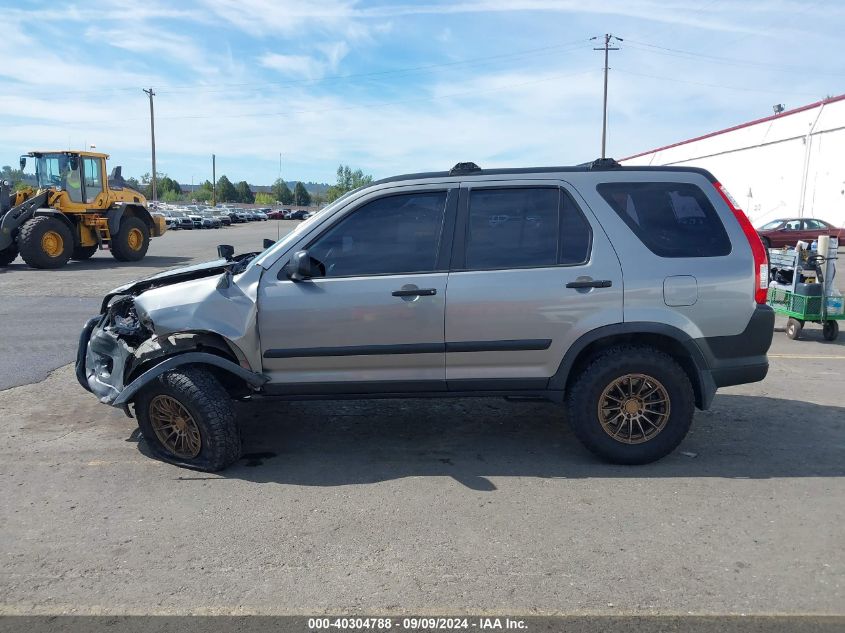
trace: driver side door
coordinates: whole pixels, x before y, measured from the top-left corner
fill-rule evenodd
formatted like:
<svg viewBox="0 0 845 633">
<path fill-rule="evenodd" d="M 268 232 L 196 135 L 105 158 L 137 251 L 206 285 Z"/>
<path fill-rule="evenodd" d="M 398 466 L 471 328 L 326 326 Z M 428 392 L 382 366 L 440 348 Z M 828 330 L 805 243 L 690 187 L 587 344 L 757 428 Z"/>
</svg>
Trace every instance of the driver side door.
<svg viewBox="0 0 845 633">
<path fill-rule="evenodd" d="M 458 188 L 451 185 L 430 185 L 376 192 L 336 218 L 317 235 L 304 238 L 290 253 L 306 249 L 312 260 L 312 278 L 293 282 L 284 266 L 276 275 L 266 272 L 260 284 L 258 321 L 264 373 L 270 376 L 267 392 L 280 394 L 402 392 L 445 390 L 445 297 Z"/>
</svg>

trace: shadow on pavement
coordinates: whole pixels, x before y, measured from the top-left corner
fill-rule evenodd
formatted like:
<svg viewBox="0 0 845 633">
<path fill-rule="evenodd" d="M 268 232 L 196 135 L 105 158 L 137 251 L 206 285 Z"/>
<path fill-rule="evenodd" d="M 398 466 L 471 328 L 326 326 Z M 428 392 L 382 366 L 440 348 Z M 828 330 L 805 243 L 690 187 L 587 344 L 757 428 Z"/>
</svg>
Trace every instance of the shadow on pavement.
<svg viewBox="0 0 845 633">
<path fill-rule="evenodd" d="M 60 274 L 64 272 L 71 272 L 89 270 L 110 270 L 122 268 L 161 268 L 177 266 L 194 260 L 195 258 L 184 256 L 165 256 L 147 255 L 142 260 L 135 262 L 120 262 L 109 256 L 97 256 L 85 261 L 70 261 L 65 267 L 48 271 L 52 274 Z M 0 271 L 13 272 L 35 271 L 19 258 L 5 268 L 0 268 Z"/>
<path fill-rule="evenodd" d="M 845 476 L 845 409 L 777 398 L 719 394 L 711 411 L 697 412 L 690 435 L 674 453 L 656 464 L 631 467 L 609 465 L 596 459 L 582 447 L 564 421 L 559 406 L 548 403 L 511 403 L 496 399 L 305 402 L 239 405 L 245 456 L 238 464 L 219 474 L 226 478 L 311 486 L 334 486 L 372 483 L 407 477 L 448 476 L 477 491 L 494 491 L 496 487 L 489 477 L 589 478 L 715 477 L 732 478 L 823 477 Z M 183 479 L 219 477 L 185 471 Z"/>
</svg>

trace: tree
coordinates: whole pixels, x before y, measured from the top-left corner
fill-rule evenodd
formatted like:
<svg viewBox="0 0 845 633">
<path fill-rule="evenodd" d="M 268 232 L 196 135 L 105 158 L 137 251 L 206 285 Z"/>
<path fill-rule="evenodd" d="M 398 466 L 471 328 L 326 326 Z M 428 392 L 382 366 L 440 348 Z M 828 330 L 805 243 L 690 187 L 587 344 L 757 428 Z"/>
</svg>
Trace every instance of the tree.
<svg viewBox="0 0 845 633">
<path fill-rule="evenodd" d="M 311 204 L 311 199 L 310 195 L 305 188 L 302 182 L 297 182 L 294 191 L 294 203 L 298 206 L 307 206 Z"/>
<path fill-rule="evenodd" d="M 236 185 L 238 201 L 245 204 L 252 204 L 254 201 L 254 196 L 249 185 L 246 181 L 241 181 Z"/>
<path fill-rule="evenodd" d="M 136 191 L 141 192 L 142 190 L 142 186 L 138 179 L 134 177 L 130 177 L 125 180 L 126 186 Z"/>
<path fill-rule="evenodd" d="M 271 205 L 276 202 L 276 198 L 270 193 L 263 192 L 255 193 L 255 198 L 254 203 L 262 205 Z"/>
<path fill-rule="evenodd" d="M 275 182 L 272 187 L 272 193 L 275 197 L 275 200 L 287 205 L 292 204 L 294 196 L 293 193 L 283 179 L 279 178 Z"/>
<path fill-rule="evenodd" d="M 181 199 L 183 193 L 181 187 L 178 182 L 165 174 L 157 171 L 156 186 L 156 192 L 159 199 L 167 201 L 175 201 Z M 146 198 L 152 198 L 152 185 L 150 173 L 145 173 L 142 177 L 141 182 L 144 186 L 142 192 Z"/>
<path fill-rule="evenodd" d="M 349 165 L 340 165 L 337 170 L 337 183 L 328 189 L 325 196 L 330 203 L 344 194 L 355 189 L 372 183 L 373 179 L 371 175 L 365 175 L 361 169 L 352 170 Z"/>
<path fill-rule="evenodd" d="M 192 198 L 200 202 L 210 202 L 213 196 L 213 185 L 209 180 L 205 180 L 197 189 L 192 192 Z"/>
<path fill-rule="evenodd" d="M 222 175 L 218 180 L 216 188 L 217 198 L 218 202 L 237 202 L 239 198 L 238 193 L 235 187 L 225 175 Z"/>
</svg>

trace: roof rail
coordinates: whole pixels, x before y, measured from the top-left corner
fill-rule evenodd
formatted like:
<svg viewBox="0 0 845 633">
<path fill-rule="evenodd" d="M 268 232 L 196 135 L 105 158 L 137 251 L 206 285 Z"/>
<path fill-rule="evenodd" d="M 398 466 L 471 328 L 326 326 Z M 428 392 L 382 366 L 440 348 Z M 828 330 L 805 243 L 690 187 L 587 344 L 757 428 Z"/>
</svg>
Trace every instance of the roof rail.
<svg viewBox="0 0 845 633">
<path fill-rule="evenodd" d="M 584 167 L 589 170 L 599 170 L 621 168 L 622 165 L 612 158 L 600 158 L 590 162 L 581 164 L 580 167 Z"/>
<path fill-rule="evenodd" d="M 473 173 L 482 171 L 480 167 L 473 162 L 459 162 L 449 171 L 449 175 L 457 175 Z"/>
</svg>

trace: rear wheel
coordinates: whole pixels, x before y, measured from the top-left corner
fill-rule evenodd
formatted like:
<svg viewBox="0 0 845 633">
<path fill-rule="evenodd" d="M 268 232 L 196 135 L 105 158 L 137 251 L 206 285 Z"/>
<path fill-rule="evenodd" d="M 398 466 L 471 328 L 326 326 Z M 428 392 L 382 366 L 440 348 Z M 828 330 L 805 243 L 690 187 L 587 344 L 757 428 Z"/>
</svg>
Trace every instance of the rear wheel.
<svg viewBox="0 0 845 633">
<path fill-rule="evenodd" d="M 20 231 L 18 242 L 21 256 L 28 265 L 34 268 L 47 269 L 55 269 L 64 266 L 70 258 L 73 248 L 73 236 L 69 227 L 63 222 L 55 217 L 43 216 L 37 216 L 25 222 Z"/>
<path fill-rule="evenodd" d="M 118 233 L 112 236 L 111 249 L 113 257 L 119 261 L 137 261 L 142 259 L 148 250 L 150 238 L 149 229 L 144 221 L 135 217 L 124 217 L 121 221 Z"/>
<path fill-rule="evenodd" d="M 824 322 L 823 327 L 823 338 L 828 341 L 833 341 L 838 338 L 839 330 L 838 322 L 834 320 L 829 320 Z"/>
<path fill-rule="evenodd" d="M 95 244 L 90 246 L 83 246 L 79 245 L 75 246 L 71 255 L 71 259 L 80 261 L 89 259 L 96 253 L 99 245 Z"/>
<path fill-rule="evenodd" d="M 240 459 L 241 441 L 231 398 L 211 372 L 199 366 L 189 366 L 167 372 L 153 381 L 135 400 L 135 410 L 141 431 L 152 451 L 162 460 L 182 466 L 207 471 L 220 470 Z"/>
<path fill-rule="evenodd" d="M 690 427 L 694 412 L 694 395 L 691 383 L 682 367 L 669 355 L 649 347 L 620 346 L 606 350 L 594 358 L 578 377 L 569 390 L 568 405 L 569 422 L 575 434 L 590 451 L 609 462 L 620 464 L 644 464 L 658 460 L 672 452 L 685 437 Z"/>
<path fill-rule="evenodd" d="M 16 244 L 12 244 L 4 250 L 0 250 L 0 267 L 5 267 L 12 263 L 17 257 L 19 253 L 18 248 Z"/>
<path fill-rule="evenodd" d="M 786 334 L 790 339 L 795 340 L 799 339 L 804 326 L 804 322 L 800 320 L 793 318 L 789 318 L 787 322 L 786 329 Z"/>
</svg>

